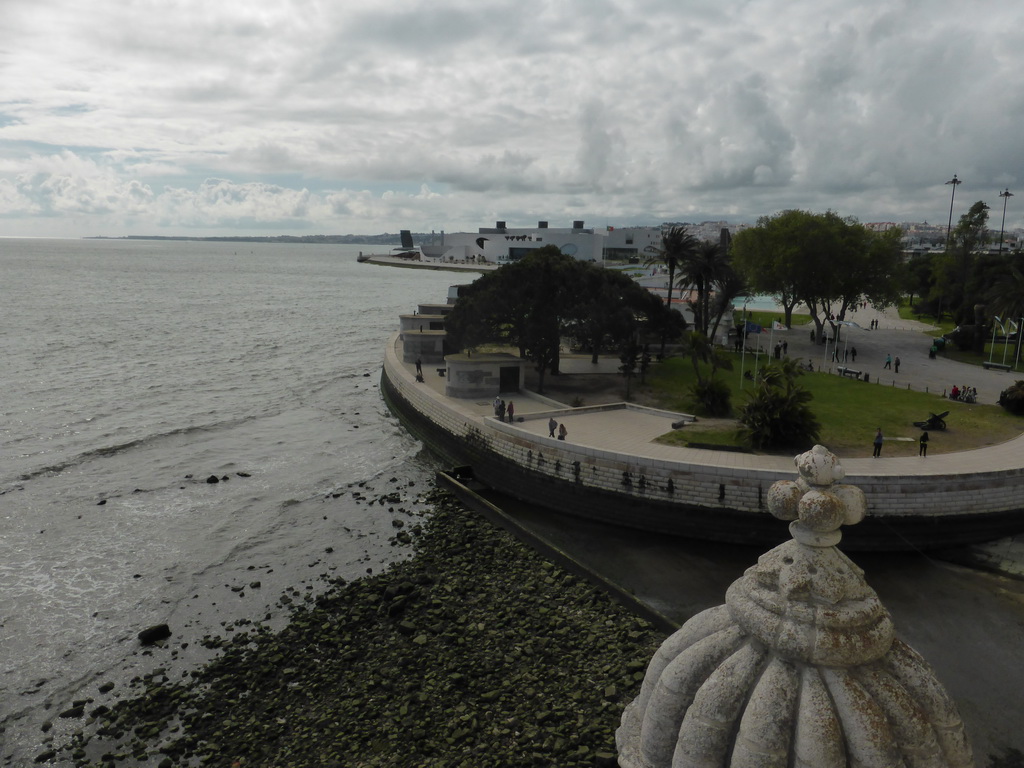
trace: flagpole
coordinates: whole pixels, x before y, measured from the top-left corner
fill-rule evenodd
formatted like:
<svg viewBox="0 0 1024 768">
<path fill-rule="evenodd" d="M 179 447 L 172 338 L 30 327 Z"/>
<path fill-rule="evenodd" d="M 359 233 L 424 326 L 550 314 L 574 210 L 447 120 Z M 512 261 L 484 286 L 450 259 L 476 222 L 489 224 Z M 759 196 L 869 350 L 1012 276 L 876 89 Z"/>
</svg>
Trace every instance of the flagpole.
<svg viewBox="0 0 1024 768">
<path fill-rule="evenodd" d="M 1003 332 L 1004 340 L 1004 351 L 1003 358 L 1002 362 L 1005 367 L 1006 364 L 1006 357 L 1008 342 L 1008 335 L 1006 331 L 1006 327 L 1001 323 L 1001 327 Z"/>
<path fill-rule="evenodd" d="M 1024 317 L 1020 317 L 1016 330 L 1015 357 L 1014 369 L 1015 371 L 1020 361 L 1021 352 L 1022 334 L 1021 332 L 1024 327 Z"/>
<path fill-rule="evenodd" d="M 747 310 L 747 303 L 745 300 L 743 307 L 741 338 L 741 361 L 740 384 L 740 389 L 743 390 L 743 377 L 745 362 L 745 352 L 746 346 L 747 324 L 746 314 Z"/>
<path fill-rule="evenodd" d="M 756 384 L 758 377 L 759 358 L 760 348 L 759 338 L 756 342 L 755 353 L 755 365 L 754 380 Z M 757 335 L 760 336 L 760 330 L 759 330 Z M 762 327 L 758 326 L 759 329 Z"/>
</svg>

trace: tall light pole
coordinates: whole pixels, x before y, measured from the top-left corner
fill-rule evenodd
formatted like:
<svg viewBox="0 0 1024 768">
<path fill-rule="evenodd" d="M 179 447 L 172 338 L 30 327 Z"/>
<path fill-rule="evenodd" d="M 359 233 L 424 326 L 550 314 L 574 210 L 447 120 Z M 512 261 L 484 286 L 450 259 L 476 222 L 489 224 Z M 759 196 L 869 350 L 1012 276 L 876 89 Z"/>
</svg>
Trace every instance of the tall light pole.
<svg viewBox="0 0 1024 768">
<path fill-rule="evenodd" d="M 948 252 L 950 242 L 951 225 L 953 206 L 953 201 L 955 197 L 955 192 L 956 186 L 962 183 L 962 181 L 958 179 L 956 174 L 954 174 L 953 178 L 945 183 L 947 185 L 952 185 L 951 203 L 950 207 L 949 220 L 947 228 L 947 240 L 946 247 Z"/>
<path fill-rule="evenodd" d="M 1009 196 L 1013 196 L 1013 193 L 1010 193 L 1007 186 L 1004 192 L 999 193 L 999 196 L 1004 199 L 1004 207 L 1000 235 L 999 254 L 1001 255 L 1003 247 L 1003 238 L 1005 222 L 1006 208 Z"/>
</svg>

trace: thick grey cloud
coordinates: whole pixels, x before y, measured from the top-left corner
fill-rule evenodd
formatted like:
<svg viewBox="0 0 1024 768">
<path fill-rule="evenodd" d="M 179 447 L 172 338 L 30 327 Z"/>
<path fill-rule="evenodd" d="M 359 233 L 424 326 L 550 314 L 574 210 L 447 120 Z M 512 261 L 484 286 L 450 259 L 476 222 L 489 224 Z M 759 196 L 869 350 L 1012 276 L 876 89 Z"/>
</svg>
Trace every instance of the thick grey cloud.
<svg viewBox="0 0 1024 768">
<path fill-rule="evenodd" d="M 745 221 L 786 208 L 831 209 L 866 220 L 943 221 L 948 210 L 948 179 L 955 171 L 964 181 L 957 200 L 985 199 L 996 209 L 999 189 L 1020 183 L 1024 148 L 1014 135 L 1024 113 L 1024 57 L 1014 39 L 1018 13 L 1006 3 L 898 0 L 852 4 L 842 0 L 431 0 L 356 0 L 349 2 L 258 0 L 135 0 L 5 0 L 0 12 L 0 234 L 115 234 L 188 230 L 213 234 L 266 229 L 329 232 L 475 228 L 497 219 L 524 224 L 540 220 L 620 224 L 727 217 Z M 1008 226 L 1024 222 L 1011 201 Z"/>
</svg>

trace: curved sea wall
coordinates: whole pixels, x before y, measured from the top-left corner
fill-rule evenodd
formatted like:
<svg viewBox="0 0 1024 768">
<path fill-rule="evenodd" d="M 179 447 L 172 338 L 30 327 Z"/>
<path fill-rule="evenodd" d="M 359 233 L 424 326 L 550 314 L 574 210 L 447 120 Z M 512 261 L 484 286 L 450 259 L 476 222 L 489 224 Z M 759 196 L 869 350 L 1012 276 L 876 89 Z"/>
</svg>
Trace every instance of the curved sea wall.
<svg viewBox="0 0 1024 768">
<path fill-rule="evenodd" d="M 396 335 L 386 346 L 381 388 L 388 404 L 406 426 L 433 450 L 454 464 L 469 464 L 484 483 L 504 493 L 547 508 L 618 525 L 713 540 L 760 545 L 788 539 L 787 525 L 766 512 L 766 491 L 776 480 L 793 478 L 792 461 L 714 451 L 674 449 L 688 459 L 673 460 L 629 454 L 552 439 L 476 413 L 419 382 L 396 354 Z M 845 548 L 893 550 L 950 546 L 988 540 L 1024 527 L 1024 467 L 1010 467 L 979 472 L 941 472 L 958 454 L 929 458 L 928 472 L 891 469 L 909 458 L 886 461 L 886 472 L 857 474 L 856 465 L 870 459 L 847 461 L 848 481 L 860 486 L 868 498 L 869 517 L 843 539 Z M 548 419 L 547 412 L 528 417 Z M 1020 455 L 1013 445 L 1002 448 Z M 566 408 L 562 415 L 579 410 Z"/>
</svg>

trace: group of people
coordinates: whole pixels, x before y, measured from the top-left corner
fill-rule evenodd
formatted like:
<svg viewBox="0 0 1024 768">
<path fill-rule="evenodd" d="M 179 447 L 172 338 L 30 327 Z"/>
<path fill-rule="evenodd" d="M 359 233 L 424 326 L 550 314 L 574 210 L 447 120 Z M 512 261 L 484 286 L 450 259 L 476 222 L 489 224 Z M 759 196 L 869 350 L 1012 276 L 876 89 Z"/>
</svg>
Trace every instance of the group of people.
<svg viewBox="0 0 1024 768">
<path fill-rule="evenodd" d="M 557 440 L 565 440 L 567 435 L 567 429 L 564 423 L 560 424 L 552 417 L 548 420 L 549 437 L 556 438 L 556 428 L 557 430 Z"/>
<path fill-rule="evenodd" d="M 882 367 L 885 369 L 893 369 L 894 367 L 894 372 L 898 374 L 901 362 L 900 356 L 893 357 L 891 354 L 887 354 L 884 366 Z"/>
<path fill-rule="evenodd" d="M 953 385 L 949 395 L 950 399 L 968 403 L 975 403 L 977 399 L 977 392 L 976 388 L 964 386 L 965 387 L 958 387 L 957 385 Z"/>
<path fill-rule="evenodd" d="M 494 414 L 497 419 L 504 422 L 513 423 L 515 412 L 514 404 L 511 400 L 507 403 L 497 395 L 493 402 Z M 552 417 L 548 420 L 549 437 L 565 440 L 568 434 L 567 429 L 564 423 L 560 424 Z"/>
<path fill-rule="evenodd" d="M 877 458 L 881 456 L 881 450 L 884 438 L 881 428 L 878 427 L 873 442 L 873 458 Z M 919 445 L 919 456 L 923 457 L 927 457 L 927 451 L 930 438 L 927 430 L 922 430 L 921 434 L 918 441 Z"/>
<path fill-rule="evenodd" d="M 514 403 L 510 400 L 506 406 L 506 402 L 497 395 L 493 403 L 495 417 L 504 422 L 507 416 L 508 423 L 513 423 L 514 419 Z"/>
<path fill-rule="evenodd" d="M 869 326 L 871 330 L 875 330 L 879 328 L 879 323 L 878 319 L 874 319 L 870 321 Z"/>
<path fill-rule="evenodd" d="M 832 357 L 832 361 L 844 363 L 848 361 L 855 363 L 856 362 L 857 350 L 855 346 L 854 346 L 840 350 L 837 345 L 833 350 Z"/>
</svg>

